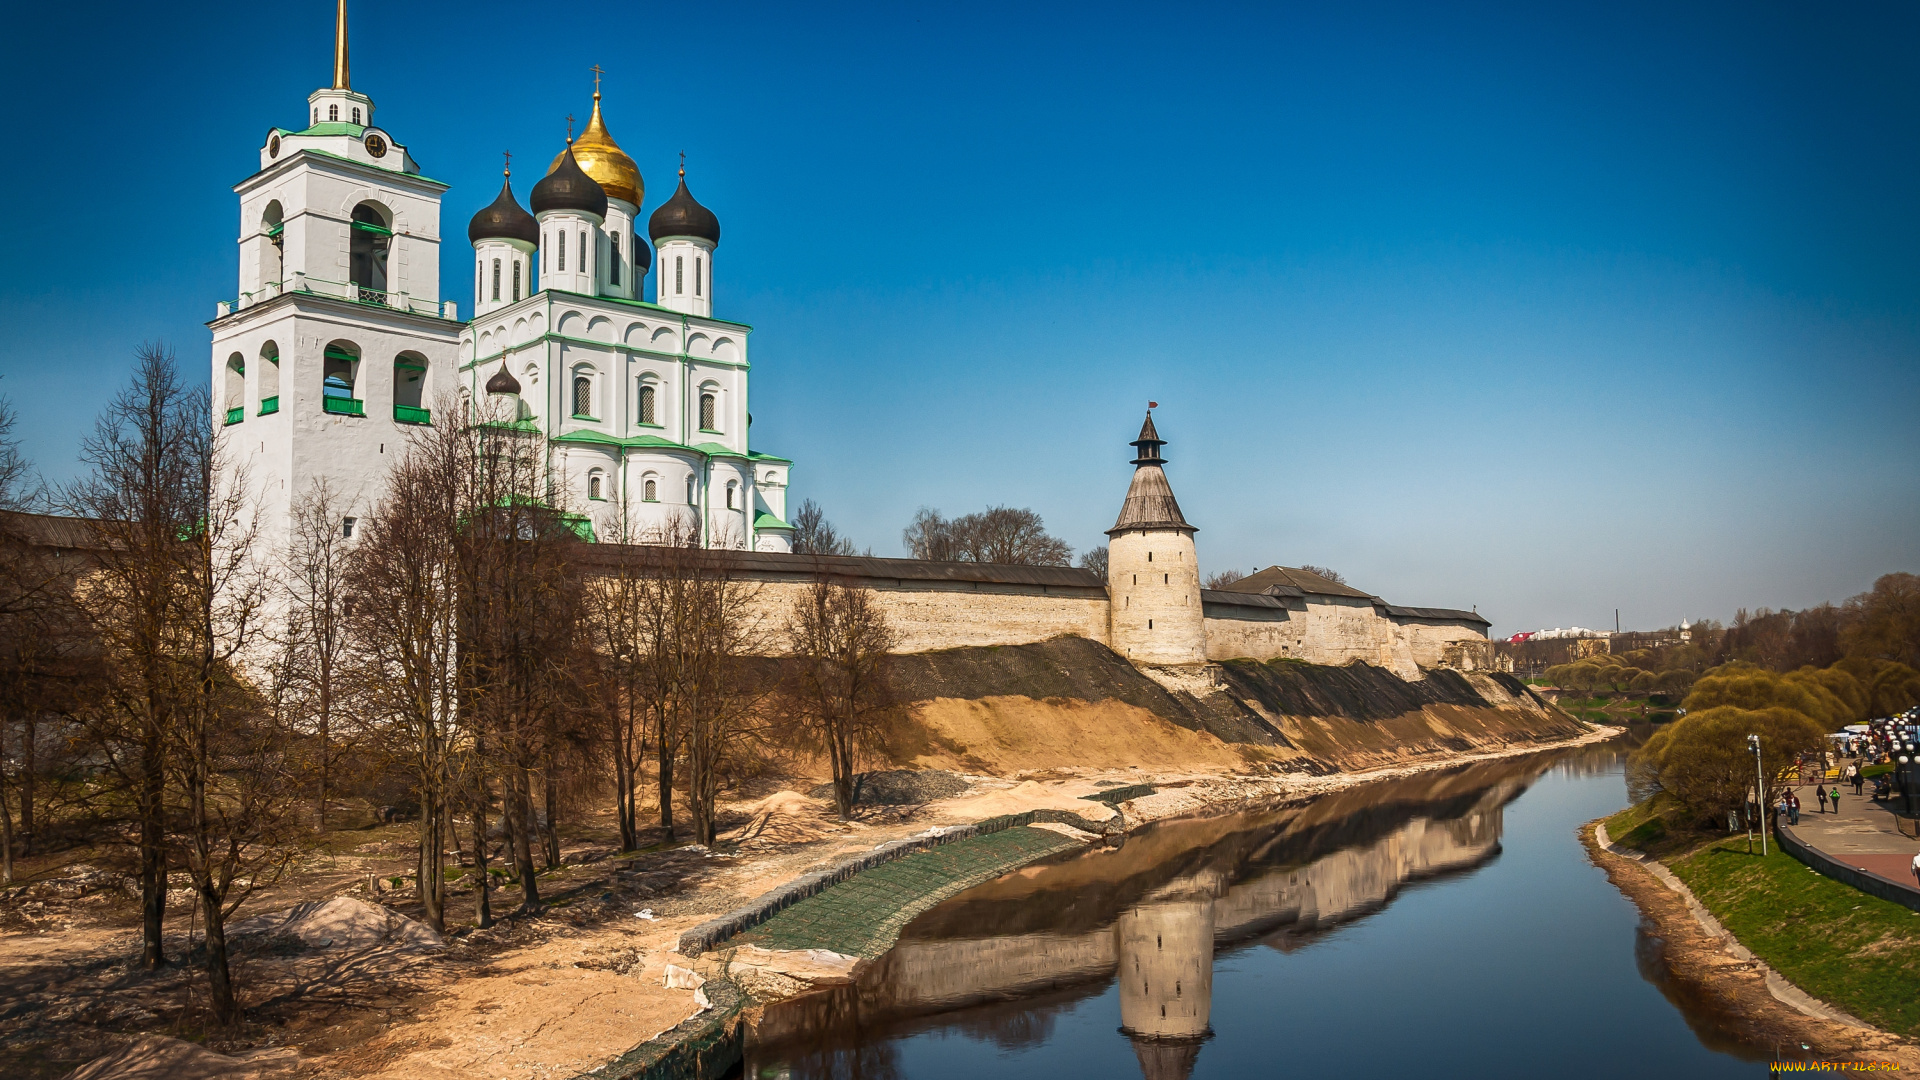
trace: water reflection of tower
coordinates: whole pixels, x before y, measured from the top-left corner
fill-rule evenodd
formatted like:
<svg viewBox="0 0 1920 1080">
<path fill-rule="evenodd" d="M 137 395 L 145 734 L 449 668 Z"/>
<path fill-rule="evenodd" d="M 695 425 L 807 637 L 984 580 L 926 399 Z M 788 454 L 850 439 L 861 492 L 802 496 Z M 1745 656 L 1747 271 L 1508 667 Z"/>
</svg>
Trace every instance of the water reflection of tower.
<svg viewBox="0 0 1920 1080">
<path fill-rule="evenodd" d="M 1122 1021 L 1121 1031 L 1131 1038 L 1146 1080 L 1183 1080 L 1190 1075 L 1201 1044 L 1209 1035 L 1214 927 L 1214 888 L 1198 879 L 1184 879 L 1157 891 L 1143 903 L 1120 914 L 1115 924 Z"/>
</svg>

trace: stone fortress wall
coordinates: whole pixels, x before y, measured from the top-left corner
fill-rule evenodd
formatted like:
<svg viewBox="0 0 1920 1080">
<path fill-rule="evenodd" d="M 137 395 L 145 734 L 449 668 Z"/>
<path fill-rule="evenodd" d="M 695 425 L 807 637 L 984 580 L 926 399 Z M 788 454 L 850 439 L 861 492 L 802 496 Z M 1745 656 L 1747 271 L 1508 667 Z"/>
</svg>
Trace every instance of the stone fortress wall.
<svg viewBox="0 0 1920 1080">
<path fill-rule="evenodd" d="M 726 562 L 735 577 L 753 584 L 755 613 L 764 628 L 777 632 L 803 591 L 821 576 L 872 590 L 899 635 L 898 651 L 910 653 L 956 648 L 1031 644 L 1062 636 L 1080 636 L 1113 647 L 1113 618 L 1107 585 L 1095 572 L 1075 567 L 1014 566 L 863 557 L 835 557 L 734 551 L 710 553 Z M 1203 590 L 1205 655 L 1191 660 L 1294 659 L 1336 667 L 1359 659 L 1411 680 L 1421 678 L 1423 667 L 1481 671 L 1491 667 L 1491 646 L 1477 617 L 1460 611 L 1439 617 L 1409 614 L 1436 610 L 1397 608 L 1364 594 L 1285 596 Z M 590 562 L 609 563 L 623 557 L 618 545 L 588 545 L 580 554 Z M 1174 564 L 1197 576 L 1197 568 L 1185 560 Z M 1141 662 L 1162 662 L 1153 657 L 1134 657 Z"/>
</svg>

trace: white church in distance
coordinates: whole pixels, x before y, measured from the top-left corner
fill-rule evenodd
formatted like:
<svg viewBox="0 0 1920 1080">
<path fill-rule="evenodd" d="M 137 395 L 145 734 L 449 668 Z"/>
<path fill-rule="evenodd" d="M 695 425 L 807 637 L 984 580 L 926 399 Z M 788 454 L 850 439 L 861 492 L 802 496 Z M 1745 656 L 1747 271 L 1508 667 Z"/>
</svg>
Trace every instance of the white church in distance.
<svg viewBox="0 0 1920 1080">
<path fill-rule="evenodd" d="M 217 418 L 263 499 L 268 531 L 285 534 L 293 500 L 323 477 L 364 512 L 376 502 L 411 430 L 434 423 L 437 401 L 490 399 L 524 430 L 544 436 L 553 473 L 566 487 L 566 503 L 606 536 L 625 513 L 643 530 L 679 517 L 698 522 L 708 545 L 762 551 L 790 550 L 785 494 L 792 462 L 749 447 L 747 326 L 713 317 L 713 283 L 720 222 L 690 194 L 682 167 L 678 188 L 638 232 L 645 188 L 637 165 L 615 144 L 602 119 L 598 89 L 586 127 L 561 150 L 522 208 L 508 182 L 468 225 L 475 262 L 474 318 L 465 322 L 440 291 L 440 200 L 448 185 L 422 175 L 408 149 L 375 123 L 373 101 L 350 86 L 345 0 L 338 0 L 333 84 L 310 95 L 307 127 L 271 129 L 260 151 L 260 170 L 234 187 L 240 199 L 239 297 L 217 305 L 211 358 Z"/>
</svg>

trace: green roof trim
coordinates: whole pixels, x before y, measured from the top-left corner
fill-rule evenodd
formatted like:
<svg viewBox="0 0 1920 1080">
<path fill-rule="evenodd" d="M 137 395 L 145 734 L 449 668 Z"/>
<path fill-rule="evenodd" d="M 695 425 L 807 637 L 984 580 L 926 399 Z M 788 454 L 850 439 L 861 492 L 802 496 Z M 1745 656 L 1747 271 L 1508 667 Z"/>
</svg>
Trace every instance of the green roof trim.
<svg viewBox="0 0 1920 1080">
<path fill-rule="evenodd" d="M 669 315 L 706 321 L 744 330 L 750 331 L 754 328 L 749 324 L 720 319 L 709 316 L 695 316 L 673 310 L 653 303 L 618 297 L 592 295 L 557 289 L 543 289 L 542 291 L 557 295 L 573 296 L 591 300 L 602 301 L 624 306 L 637 307 Z"/>
<path fill-rule="evenodd" d="M 301 136 L 326 136 L 345 135 L 360 139 L 368 129 L 364 126 L 340 121 L 330 121 L 315 124 L 306 129 L 291 134 Z"/>
<path fill-rule="evenodd" d="M 792 531 L 794 527 L 767 512 L 760 512 L 755 519 L 754 526 L 755 530 L 766 529 Z"/>
<path fill-rule="evenodd" d="M 387 174 L 401 176 L 423 181 L 446 189 L 452 187 L 448 183 L 431 178 L 419 173 L 409 173 L 359 161 L 346 156 L 308 147 L 295 148 L 297 153 L 306 153 L 329 158 L 363 168 L 374 169 Z"/>
<path fill-rule="evenodd" d="M 750 451 L 747 456 L 749 460 L 756 461 L 764 461 L 785 464 L 789 465 L 793 464 L 793 460 L 778 456 L 754 451 Z"/>
<path fill-rule="evenodd" d="M 629 449 L 658 449 L 696 453 L 709 457 L 747 457 L 719 444 L 710 442 L 692 445 L 680 444 L 659 436 L 643 435 L 620 437 L 589 429 L 580 429 L 553 436 L 552 441 L 558 443 L 611 446 Z"/>
<path fill-rule="evenodd" d="M 625 446 L 625 440 L 593 430 L 576 430 L 554 437 L 553 442 L 618 446 Z"/>
<path fill-rule="evenodd" d="M 591 520 L 588 516 L 580 514 L 564 514 L 560 520 L 582 540 L 589 543 L 598 543 Z"/>
</svg>

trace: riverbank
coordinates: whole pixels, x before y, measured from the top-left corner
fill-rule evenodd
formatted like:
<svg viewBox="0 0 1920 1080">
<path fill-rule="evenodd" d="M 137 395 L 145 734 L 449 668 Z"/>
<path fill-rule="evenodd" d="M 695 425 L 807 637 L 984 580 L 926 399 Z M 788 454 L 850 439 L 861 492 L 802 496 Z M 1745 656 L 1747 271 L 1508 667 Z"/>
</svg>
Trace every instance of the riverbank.
<svg viewBox="0 0 1920 1080">
<path fill-rule="evenodd" d="M 1897 1062 L 1902 1069 L 1920 1069 L 1920 1048 L 1896 1033 L 1872 1026 L 1850 1014 L 1849 1005 L 1878 1019 L 1886 1014 L 1846 992 L 1835 993 L 1837 964 L 1874 962 L 1882 936 L 1863 941 L 1847 929 L 1867 903 L 1886 904 L 1811 872 L 1780 851 L 1747 856 L 1743 839 L 1699 846 L 1667 863 L 1610 843 L 1604 820 L 1581 828 L 1581 839 L 1591 860 L 1642 913 L 1668 993 L 1719 1019 L 1724 1032 L 1750 1047 L 1778 1047 L 1783 1056 L 1864 1062 Z M 1810 993 L 1788 976 L 1807 979 L 1817 993 Z M 1903 1015 L 1912 1004 L 1887 998 Z M 1906 919 L 1913 914 L 1888 903 Z M 1782 898 L 1791 896 L 1791 913 Z"/>
<path fill-rule="evenodd" d="M 1596 742 L 1619 734 L 1602 728 L 1557 741 L 1519 735 L 1503 746 L 1466 753 L 1431 750 L 1404 764 L 1325 776 L 1239 767 L 1052 769 L 1013 777 L 965 776 L 961 795 L 929 802 L 859 806 L 854 822 L 837 821 L 829 803 L 783 787 L 803 781 L 775 778 L 722 804 L 726 830 L 713 849 L 677 844 L 623 856 L 608 849 L 609 823 L 586 826 L 563 843 L 563 864 L 540 875 L 548 910 L 483 931 L 452 925 L 443 948 L 403 950 L 391 943 L 350 950 L 338 943 L 242 948 L 233 961 L 247 995 L 248 1023 L 204 1038 L 206 1048 L 239 1058 L 271 1050 L 304 1075 L 372 1080 L 433 1080 L 460 1075 L 565 1076 L 586 1072 L 634 1049 L 649 1033 L 672 1031 L 699 1011 L 697 988 L 670 978 L 669 966 L 700 966 L 676 950 L 686 932 L 797 879 L 927 833 L 1039 810 L 1108 820 L 1116 831 L 1180 815 L 1221 813 L 1262 800 L 1301 799 L 1369 783 Z M 80 864 L 36 872 L 43 879 L 0 902 L 0 1050 L 28 1077 L 56 1078 L 147 1033 L 198 1030 L 173 1021 L 203 976 L 186 964 L 144 974 L 125 965 L 138 913 L 105 872 Z M 248 907 L 253 913 L 346 895 L 411 916 L 418 902 L 385 886 L 413 860 L 410 826 L 394 825 L 341 834 L 339 843 Z M 768 979 L 755 993 L 798 993 L 848 972 L 845 959 L 805 968 L 789 950 L 780 966 L 791 982 Z M 1089 832 L 1042 820 L 1048 849 L 1092 842 Z M 168 955 L 189 956 L 188 920 L 169 920 Z M 880 929 L 891 932 L 924 896 L 906 896 Z M 1089 794 L 1136 791 L 1152 789 L 1112 810 Z M 970 872 L 1013 870 L 987 859 Z"/>
<path fill-rule="evenodd" d="M 754 999 L 743 1007 L 752 1020 L 768 1005 L 820 989 L 848 985 L 869 964 L 883 962 L 901 927 L 914 915 L 983 878 L 1008 874 L 1034 862 L 1176 817 L 1202 820 L 1239 813 L 1253 806 L 1303 801 L 1369 785 L 1466 767 L 1478 763 L 1578 748 L 1618 737 L 1622 729 L 1595 727 L 1567 740 L 1446 756 L 1362 772 L 1317 776 L 1186 776 L 1153 783 L 1153 793 L 1117 802 L 1102 834 L 1046 822 L 1007 828 L 984 861 L 954 858 L 959 852 L 921 851 L 825 889 L 798 903 L 782 898 L 784 884 L 728 918 L 741 921 L 743 912 L 761 908 L 762 920 L 745 919 L 736 937 L 681 950 L 700 954 L 682 961 L 701 977 L 744 987 Z M 669 1031 L 627 1053 L 625 1060 L 657 1058 L 681 1037 Z M 1006 834 L 1050 829 L 1046 842 L 1029 845 Z M 1100 803 L 1080 804 L 1090 818 Z"/>
</svg>

